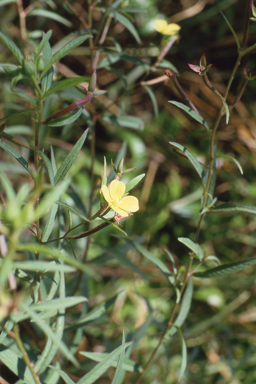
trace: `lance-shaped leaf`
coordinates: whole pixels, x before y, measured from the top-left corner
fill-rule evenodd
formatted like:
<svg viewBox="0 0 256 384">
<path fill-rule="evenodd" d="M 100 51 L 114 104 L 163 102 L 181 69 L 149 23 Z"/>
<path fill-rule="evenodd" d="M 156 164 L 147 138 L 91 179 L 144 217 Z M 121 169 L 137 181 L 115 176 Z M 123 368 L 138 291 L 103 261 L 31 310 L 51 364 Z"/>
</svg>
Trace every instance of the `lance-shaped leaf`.
<svg viewBox="0 0 256 384">
<path fill-rule="evenodd" d="M 146 85 L 143 85 L 144 89 L 145 88 L 149 95 L 152 103 L 153 104 L 153 108 L 155 117 L 158 117 L 158 113 L 159 109 L 158 110 L 158 105 L 156 97 L 154 93 L 150 87 Z"/>
<path fill-rule="evenodd" d="M 74 77 L 60 81 L 48 90 L 43 96 L 43 98 L 45 98 L 58 91 L 65 89 L 65 88 L 77 86 L 79 84 L 85 82 L 89 80 L 89 77 L 87 76 L 77 76 L 79 77 Z"/>
<path fill-rule="evenodd" d="M 76 208 L 71 207 L 65 203 L 64 203 L 60 201 L 56 201 L 56 204 L 62 207 L 63 208 L 68 210 L 68 211 L 73 213 L 79 217 L 83 220 L 89 222 L 91 221 L 82 214 L 82 213 L 75 209 Z"/>
<path fill-rule="evenodd" d="M 57 62 L 75 48 L 81 44 L 87 39 L 93 36 L 89 35 L 83 35 L 85 36 L 80 36 L 73 40 L 67 44 L 57 52 L 47 64 L 41 74 L 41 77 L 45 74 L 50 67 Z"/>
<path fill-rule="evenodd" d="M 66 175 L 74 162 L 77 156 L 83 145 L 85 140 L 88 133 L 88 129 L 87 129 L 80 138 L 69 153 L 68 155 L 58 170 L 56 174 L 54 179 L 56 184 L 63 180 Z"/>
<path fill-rule="evenodd" d="M 191 305 L 193 290 L 193 283 L 192 278 L 190 278 L 185 292 L 182 299 L 179 313 L 173 324 L 175 326 L 181 327 L 186 319 L 189 313 Z M 169 331 L 168 331 L 166 336 L 167 338 L 171 336 L 176 333 L 176 328 L 172 326 Z"/>
<path fill-rule="evenodd" d="M 79 367 L 79 364 L 75 357 L 71 354 L 68 348 L 62 341 L 57 338 L 55 334 L 50 327 L 36 312 L 32 310 L 30 306 L 29 306 L 23 302 L 20 305 L 22 310 L 29 315 L 32 320 L 36 322 L 37 326 L 44 332 L 46 336 L 49 336 L 52 340 L 58 347 L 59 349 L 66 357 L 69 360 L 77 367 Z"/>
<path fill-rule="evenodd" d="M 221 10 L 220 12 L 226 22 L 234 37 L 237 45 L 238 51 L 239 53 L 240 49 L 240 45 L 239 40 L 233 28 L 226 17 Z"/>
<path fill-rule="evenodd" d="M 173 101 L 167 101 L 170 103 L 185 111 L 187 113 L 195 120 L 202 124 L 207 130 L 208 131 L 210 131 L 210 129 L 206 121 L 202 116 L 195 112 L 192 108 L 185 105 L 179 102 Z"/>
<path fill-rule="evenodd" d="M 130 345 L 133 343 L 129 342 L 122 345 L 109 354 L 108 355 L 103 361 L 98 364 L 89 372 L 80 379 L 77 383 L 78 384 L 91 384 L 95 382 L 112 364 L 121 353 L 124 350 Z"/>
<path fill-rule="evenodd" d="M 171 145 L 177 148 L 183 153 L 184 153 L 195 169 L 202 180 L 203 180 L 205 173 L 201 165 L 196 158 L 188 149 L 181 145 L 177 143 L 173 142 L 169 142 Z"/>
<path fill-rule="evenodd" d="M 249 266 L 256 264 L 256 257 L 253 258 L 247 259 L 246 259 L 236 262 L 222 265 L 208 270 L 204 272 L 198 272 L 194 274 L 194 276 L 202 278 L 219 277 L 232 273 L 241 271 L 242 270 Z"/>
<path fill-rule="evenodd" d="M 132 189 L 144 178 L 145 174 L 140 174 L 142 175 L 139 175 L 131 180 L 126 184 L 126 187 L 125 192 L 129 192 Z"/>
<path fill-rule="evenodd" d="M 181 366 L 180 373 L 179 377 L 178 382 L 180 382 L 185 372 L 187 364 L 187 349 L 185 341 L 182 334 L 181 330 L 178 326 L 174 325 L 176 328 L 181 342 L 182 352 L 182 361 Z"/>
<path fill-rule="evenodd" d="M 123 365 L 123 369 L 130 372 L 140 372 L 144 369 L 134 361 L 126 358 L 124 358 Z M 99 362 L 103 361 L 108 355 L 107 353 L 83 352 L 85 351 L 81 352 L 80 353 L 80 354 L 94 361 Z M 111 366 L 116 367 L 117 367 L 118 361 L 118 357 L 112 362 Z"/>
<path fill-rule="evenodd" d="M 15 43 L 8 38 L 1 32 L 0 33 L 0 38 L 7 46 L 12 52 L 19 62 L 21 65 L 24 57 L 23 55 Z"/>
<path fill-rule="evenodd" d="M 135 27 L 134 26 L 127 17 L 123 16 L 121 13 L 115 12 L 114 15 L 115 19 L 127 28 L 129 31 L 134 37 L 138 43 L 141 43 L 141 41 L 138 33 Z"/>
<path fill-rule="evenodd" d="M 26 365 L 22 359 L 22 355 L 21 354 L 17 354 L 13 349 L 9 349 L 9 348 L 3 345 L 0 345 L 0 359 L 1 363 L 5 365 L 7 367 L 15 374 L 19 377 L 22 375 L 23 382 L 26 384 L 36 384 L 35 380 L 34 379 L 28 366 L 26 366 Z"/>
<path fill-rule="evenodd" d="M 54 262 L 44 261 L 40 261 L 34 260 L 33 262 L 24 260 L 20 262 L 14 262 L 14 268 L 20 269 L 26 271 L 40 271 L 44 272 L 55 271 L 62 271 L 66 273 L 70 273 L 75 271 L 76 269 L 67 265 L 62 264 L 58 264 L 53 261 Z"/>
<path fill-rule="evenodd" d="M 53 369 L 55 371 L 59 374 L 66 384 L 75 384 L 75 382 L 63 371 L 59 369 L 58 368 L 51 365 L 49 365 L 49 368 Z"/>
<path fill-rule="evenodd" d="M 73 266 L 84 272 L 84 273 L 97 279 L 98 279 L 98 276 L 94 270 L 93 270 L 88 266 L 76 259 L 75 259 L 68 254 L 62 250 L 55 249 L 44 245 L 39 244 L 35 244 L 25 243 L 23 244 L 18 246 L 18 250 L 22 251 L 37 252 L 41 254 L 47 255 L 51 255 L 54 259 L 61 260 L 65 263 L 69 265 Z"/>
<path fill-rule="evenodd" d="M 83 107 L 81 107 L 77 110 L 75 110 L 69 113 L 52 120 L 49 122 L 47 122 L 47 125 L 54 127 L 58 127 L 70 124 L 74 122 L 79 118 L 83 111 Z"/>
<path fill-rule="evenodd" d="M 243 170 L 242 167 L 238 161 L 234 158 L 231 156 L 222 154 L 217 157 L 222 157 L 232 160 L 237 166 L 241 174 L 243 174 Z"/>
<path fill-rule="evenodd" d="M 8 144 L 2 140 L 0 138 L 0 147 L 13 156 L 28 172 L 31 176 L 33 179 L 34 177 L 34 176 L 30 167 L 26 160 L 13 148 Z"/>
<path fill-rule="evenodd" d="M 103 119 L 107 122 L 114 124 L 116 124 L 122 127 L 135 129 L 139 130 L 143 130 L 144 128 L 144 124 L 143 120 L 137 117 L 133 116 L 121 115 L 123 116 L 110 115 L 112 116 L 104 116 Z"/>
<path fill-rule="evenodd" d="M 70 21 L 63 17 L 58 14 L 60 13 L 56 13 L 48 10 L 42 9 L 33 9 L 32 11 L 28 13 L 28 16 L 36 16 L 48 18 L 56 21 L 61 23 L 62 24 L 67 26 L 68 27 L 72 27 L 72 23 Z"/>
<path fill-rule="evenodd" d="M 200 245 L 187 238 L 185 238 L 181 237 L 177 239 L 191 250 L 193 251 L 195 255 L 197 255 L 200 261 L 202 261 L 204 257 L 203 251 Z"/>
<path fill-rule="evenodd" d="M 53 74 L 53 69 L 51 65 L 45 72 L 42 76 L 41 83 L 41 89 L 43 94 L 48 90 L 49 90 L 52 84 Z M 43 57 L 44 65 L 47 66 L 47 65 L 52 59 L 52 53 L 51 48 L 48 39 L 44 45 L 44 47 L 42 53 L 43 53 Z M 45 37 L 45 35 L 43 32 L 43 36 Z"/>
<path fill-rule="evenodd" d="M 175 285 L 175 280 L 173 276 L 167 266 L 159 259 L 146 249 L 138 243 L 132 240 L 125 240 L 129 243 L 132 243 L 135 248 L 145 257 L 158 267 L 160 270 L 169 281 L 172 285 Z"/>
<path fill-rule="evenodd" d="M 217 206 L 212 207 L 208 212 L 213 213 L 217 212 L 228 213 L 232 213 L 240 211 L 241 212 L 245 212 L 253 214 L 256 214 L 256 207 L 254 206 L 239 203 L 231 202 L 229 203 L 224 203 Z"/>
<path fill-rule="evenodd" d="M 36 58 L 39 57 L 40 54 L 43 50 L 45 46 L 49 40 L 52 34 L 52 30 L 50 30 L 45 34 L 43 34 L 43 37 L 38 47 L 36 52 L 36 56 L 35 56 Z"/>
</svg>

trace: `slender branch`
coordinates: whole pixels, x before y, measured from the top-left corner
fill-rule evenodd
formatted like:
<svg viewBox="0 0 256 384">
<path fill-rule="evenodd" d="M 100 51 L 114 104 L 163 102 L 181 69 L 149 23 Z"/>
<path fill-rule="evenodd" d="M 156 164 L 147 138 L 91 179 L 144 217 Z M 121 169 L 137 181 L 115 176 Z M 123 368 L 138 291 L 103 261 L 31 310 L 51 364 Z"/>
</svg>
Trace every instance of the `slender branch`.
<svg viewBox="0 0 256 384">
<path fill-rule="evenodd" d="M 21 39 L 26 42 L 27 38 L 26 24 L 25 15 L 26 17 L 23 7 L 22 0 L 16 0 L 18 11 L 20 23 L 20 24 Z"/>
<path fill-rule="evenodd" d="M 30 370 L 31 373 L 34 379 L 36 384 L 41 384 L 39 378 L 34 369 L 34 366 L 32 362 L 31 362 L 20 337 L 19 331 L 18 324 L 15 324 L 13 330 L 14 328 L 14 337 L 13 337 L 19 349 L 23 356 L 24 361 Z"/>
</svg>

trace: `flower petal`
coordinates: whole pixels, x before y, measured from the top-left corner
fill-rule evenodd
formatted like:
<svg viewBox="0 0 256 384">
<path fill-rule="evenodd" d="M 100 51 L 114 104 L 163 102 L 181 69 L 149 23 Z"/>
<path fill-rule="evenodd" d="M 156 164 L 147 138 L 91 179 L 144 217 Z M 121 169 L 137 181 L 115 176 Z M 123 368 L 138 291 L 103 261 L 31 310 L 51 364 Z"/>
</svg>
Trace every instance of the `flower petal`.
<svg viewBox="0 0 256 384">
<path fill-rule="evenodd" d="M 181 28 L 178 24 L 172 23 L 167 25 L 162 33 L 166 35 L 173 35 L 177 33 Z"/>
<path fill-rule="evenodd" d="M 101 188 L 101 190 L 105 199 L 108 203 L 111 203 L 110 197 L 109 190 L 106 185 L 103 185 Z"/>
<path fill-rule="evenodd" d="M 168 24 L 166 20 L 160 19 L 156 20 L 155 20 L 153 25 L 152 26 L 157 32 L 162 33 L 163 33 L 164 29 L 166 28 Z"/>
<path fill-rule="evenodd" d="M 139 203 L 137 198 L 133 196 L 127 196 L 122 199 L 121 200 L 119 204 L 118 202 L 118 208 L 119 208 L 126 211 L 131 212 L 135 212 L 139 210 Z"/>
<path fill-rule="evenodd" d="M 112 209 L 121 216 L 123 217 L 127 217 L 129 214 L 130 213 L 126 211 L 121 209 L 117 206 L 113 206 Z"/>
<path fill-rule="evenodd" d="M 124 183 L 120 181 L 116 180 L 113 180 L 110 184 L 109 189 L 110 197 L 113 199 L 122 199 L 120 198 L 124 195 L 126 187 Z"/>
</svg>

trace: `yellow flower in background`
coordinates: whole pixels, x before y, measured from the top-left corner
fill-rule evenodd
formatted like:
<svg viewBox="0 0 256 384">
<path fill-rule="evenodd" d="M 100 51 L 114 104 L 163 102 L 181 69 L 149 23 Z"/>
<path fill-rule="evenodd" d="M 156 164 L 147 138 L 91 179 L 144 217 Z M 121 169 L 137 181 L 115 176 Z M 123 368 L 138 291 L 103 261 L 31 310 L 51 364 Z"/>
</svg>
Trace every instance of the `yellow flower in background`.
<svg viewBox="0 0 256 384">
<path fill-rule="evenodd" d="M 137 198 L 133 196 L 128 196 L 125 193 L 126 185 L 122 182 L 117 180 L 113 180 L 108 187 L 104 184 L 101 188 L 102 193 L 110 208 L 118 214 L 123 217 L 127 217 L 130 212 L 135 212 L 139 210 L 139 203 Z"/>
<path fill-rule="evenodd" d="M 157 19 L 159 20 L 155 20 L 153 25 L 152 26 L 156 31 L 164 35 L 169 35 L 169 36 L 177 34 L 177 33 L 181 28 L 178 24 L 172 23 L 168 24 L 166 20 L 162 19 Z"/>
</svg>

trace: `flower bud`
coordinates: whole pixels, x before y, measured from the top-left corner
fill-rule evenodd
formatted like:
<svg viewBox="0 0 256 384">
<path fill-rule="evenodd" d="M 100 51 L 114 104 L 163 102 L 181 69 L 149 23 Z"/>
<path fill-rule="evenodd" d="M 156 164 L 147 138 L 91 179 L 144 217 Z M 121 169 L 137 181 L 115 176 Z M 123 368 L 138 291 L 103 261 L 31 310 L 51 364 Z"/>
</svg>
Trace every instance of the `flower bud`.
<svg viewBox="0 0 256 384">
<path fill-rule="evenodd" d="M 31 77 L 35 75 L 36 73 L 36 69 L 34 64 L 30 61 L 25 58 L 24 57 L 22 65 L 22 69 L 24 76 L 29 77 Z"/>
<path fill-rule="evenodd" d="M 42 56 L 39 56 L 37 63 L 37 69 L 38 71 L 42 71 L 43 70 L 45 66 L 44 61 Z"/>
</svg>

